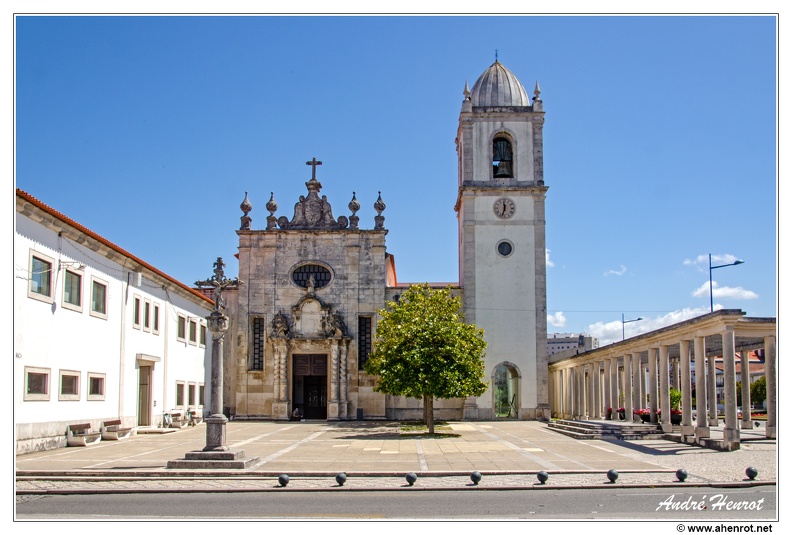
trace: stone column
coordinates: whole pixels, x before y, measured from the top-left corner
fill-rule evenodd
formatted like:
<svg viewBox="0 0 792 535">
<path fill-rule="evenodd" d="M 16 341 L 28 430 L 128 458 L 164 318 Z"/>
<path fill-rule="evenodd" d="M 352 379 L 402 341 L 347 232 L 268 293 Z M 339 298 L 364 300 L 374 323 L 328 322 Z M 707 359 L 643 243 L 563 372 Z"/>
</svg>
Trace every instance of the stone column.
<svg viewBox="0 0 792 535">
<path fill-rule="evenodd" d="M 751 385 L 750 364 L 749 352 L 745 350 L 740 351 L 741 375 L 741 399 L 737 401 L 742 405 L 742 416 L 740 424 L 741 429 L 751 429 L 752 425 L 751 416 L 751 400 L 750 389 Z"/>
<path fill-rule="evenodd" d="M 595 362 L 589 362 L 589 420 L 595 420 L 599 418 L 599 404 L 597 401 L 598 392 L 597 383 L 599 383 L 599 365 Z"/>
<path fill-rule="evenodd" d="M 641 360 L 640 353 L 636 353 L 634 358 L 636 359 L 636 369 L 638 372 L 638 392 L 639 394 L 637 398 L 639 402 L 636 407 L 638 409 L 643 409 L 647 407 L 646 392 L 646 370 Z"/>
<path fill-rule="evenodd" d="M 633 380 L 633 410 L 638 410 L 642 408 L 644 404 L 641 403 L 641 369 L 640 354 L 636 352 L 632 354 L 632 359 L 631 357 Z M 641 421 L 641 417 L 633 415 L 632 418 L 633 421 Z"/>
<path fill-rule="evenodd" d="M 648 351 L 649 377 L 649 398 L 650 420 L 651 423 L 658 423 L 657 415 L 658 405 L 658 380 L 657 357 L 657 348 L 649 348 Z"/>
<path fill-rule="evenodd" d="M 679 371 L 679 360 L 671 358 L 670 360 L 671 380 L 671 387 L 680 390 Z"/>
<path fill-rule="evenodd" d="M 715 355 L 710 355 L 707 359 L 707 397 L 709 408 L 709 425 L 712 427 L 718 427 L 719 425 L 717 410 L 716 372 L 715 361 L 716 360 Z"/>
<path fill-rule="evenodd" d="M 603 377 L 604 381 L 603 386 L 603 393 L 602 408 L 604 411 L 604 415 L 607 419 L 607 409 L 613 406 L 609 403 L 612 398 L 611 387 L 612 389 L 611 376 L 611 359 L 605 359 L 603 362 Z"/>
<path fill-rule="evenodd" d="M 777 426 L 777 393 L 776 342 L 776 336 L 767 336 L 764 340 L 765 368 L 767 403 L 766 437 L 775 439 Z"/>
<path fill-rule="evenodd" d="M 327 405 L 327 421 L 335 421 L 339 419 L 339 349 L 338 347 L 339 341 L 335 339 L 330 339 L 330 360 L 329 364 L 330 370 L 330 386 L 329 399 Z"/>
<path fill-rule="evenodd" d="M 702 438 L 708 438 L 710 435 L 707 419 L 707 396 L 705 354 L 705 338 L 700 336 L 694 337 L 694 351 L 696 378 L 696 420 L 695 437 L 697 442 Z"/>
<path fill-rule="evenodd" d="M 585 383 L 585 370 L 583 365 L 576 367 L 576 371 L 577 383 L 576 381 L 578 406 L 577 408 L 578 418 L 582 420 L 586 420 Z"/>
<path fill-rule="evenodd" d="M 662 344 L 659 349 L 659 361 L 660 361 L 658 373 L 660 374 L 660 384 L 659 391 L 661 418 L 661 425 L 664 432 L 668 433 L 672 431 L 672 425 L 670 419 L 670 400 L 669 393 L 670 389 L 669 378 L 669 369 L 668 346 Z"/>
<path fill-rule="evenodd" d="M 680 388 L 682 396 L 681 404 L 682 418 L 681 437 L 693 435 L 692 410 L 691 376 L 690 353 L 690 340 L 682 340 L 680 343 L 680 357 L 681 371 Z"/>
<path fill-rule="evenodd" d="M 618 419 L 618 416 L 616 412 L 619 406 L 619 391 L 618 368 L 618 357 L 611 357 L 610 361 L 611 363 L 611 388 L 609 404 L 613 411 L 612 415 L 613 419 Z"/>
<path fill-rule="evenodd" d="M 724 379 L 725 422 L 724 435 L 724 445 L 727 450 L 739 449 L 740 443 L 740 432 L 737 420 L 736 375 L 734 329 L 732 325 L 728 325 L 724 333 L 722 333 L 723 345 Z"/>
<path fill-rule="evenodd" d="M 287 339 L 273 338 L 273 370 L 274 392 L 275 398 L 272 404 L 272 418 L 276 420 L 288 420 L 290 416 L 288 393 L 288 348 Z"/>
<path fill-rule="evenodd" d="M 348 410 L 348 373 L 347 369 L 348 365 L 348 346 L 350 339 L 346 338 L 342 340 L 340 347 L 340 355 L 339 372 L 340 376 L 339 385 L 340 392 L 339 393 L 339 415 L 341 419 L 349 419 Z"/>
<path fill-rule="evenodd" d="M 561 369 L 563 389 L 563 418 L 566 419 L 572 418 L 572 386 L 571 369 L 566 368 L 562 370 Z"/>
<path fill-rule="evenodd" d="M 629 422 L 633 421 L 634 400 L 633 389 L 634 391 L 633 376 L 633 355 L 627 352 L 624 356 L 624 373 L 625 381 L 624 385 L 625 411 L 625 421 Z"/>
<path fill-rule="evenodd" d="M 226 427 L 227 419 L 222 412 L 223 396 L 223 340 L 228 328 L 228 318 L 216 309 L 207 319 L 207 327 L 212 336 L 212 355 L 211 360 L 212 364 L 211 379 L 211 402 L 210 411 L 211 415 L 204 420 L 206 424 L 206 445 L 202 451 L 227 451 L 226 440 Z"/>
</svg>

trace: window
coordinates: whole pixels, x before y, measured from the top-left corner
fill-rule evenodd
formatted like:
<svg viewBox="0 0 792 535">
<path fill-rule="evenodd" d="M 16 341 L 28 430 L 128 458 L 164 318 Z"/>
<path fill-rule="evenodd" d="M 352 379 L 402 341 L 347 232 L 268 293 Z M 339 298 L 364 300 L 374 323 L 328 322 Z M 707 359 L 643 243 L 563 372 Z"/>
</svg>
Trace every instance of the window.
<svg viewBox="0 0 792 535">
<path fill-rule="evenodd" d="M 205 385 L 203 384 L 199 384 L 199 393 L 198 391 L 199 398 L 197 403 L 200 407 L 205 405 Z"/>
<path fill-rule="evenodd" d="M 207 335 L 207 326 L 201 323 L 200 327 L 200 331 L 199 344 L 201 347 L 205 347 L 206 343 Z"/>
<path fill-rule="evenodd" d="M 60 370 L 60 389 L 58 399 L 62 401 L 71 400 L 79 401 L 80 397 L 80 372 L 65 370 Z"/>
<path fill-rule="evenodd" d="M 330 283 L 332 276 L 330 270 L 322 265 L 312 264 L 307 264 L 296 268 L 292 273 L 292 281 L 297 285 L 303 288 L 307 288 L 313 281 L 313 288 L 322 288 Z"/>
<path fill-rule="evenodd" d="M 196 391 L 196 384 L 192 383 L 188 385 L 188 405 L 195 405 L 196 403 L 196 397 L 195 399 Z"/>
<path fill-rule="evenodd" d="M 501 240 L 497 245 L 497 253 L 503 257 L 507 257 L 511 255 L 513 251 L 513 245 L 510 241 L 506 240 Z"/>
<path fill-rule="evenodd" d="M 493 139 L 493 177 L 498 178 L 509 178 L 513 177 L 512 160 L 512 145 L 508 138 L 500 136 Z"/>
<path fill-rule="evenodd" d="M 251 370 L 264 370 L 265 333 L 266 325 L 265 318 L 261 317 L 254 317 L 252 320 L 252 355 Z"/>
<path fill-rule="evenodd" d="M 100 318 L 107 319 L 107 283 L 101 280 L 93 278 L 92 281 L 91 313 L 91 315 Z"/>
<path fill-rule="evenodd" d="M 30 257 L 30 272 L 28 296 L 32 298 L 51 303 L 52 301 L 52 268 L 54 261 L 50 258 L 40 254 L 31 252 Z"/>
<path fill-rule="evenodd" d="M 151 303 L 149 300 L 145 300 L 143 306 L 143 330 L 147 332 L 150 331 L 151 325 Z"/>
<path fill-rule="evenodd" d="M 133 327 L 139 329 L 141 326 L 141 300 L 139 296 L 135 296 L 133 300 Z"/>
<path fill-rule="evenodd" d="M 180 315 L 178 316 L 177 331 L 177 340 L 182 340 L 183 342 L 186 338 L 186 327 L 187 317 Z"/>
<path fill-rule="evenodd" d="M 365 363 L 372 350 L 372 318 L 367 316 L 360 316 L 358 323 L 358 368 L 362 370 Z"/>
<path fill-rule="evenodd" d="M 195 345 L 197 342 L 197 321 L 193 319 L 189 323 L 189 343 Z"/>
<path fill-rule="evenodd" d="M 180 407 L 185 405 L 184 401 L 185 389 L 185 384 L 181 382 L 176 382 L 176 406 Z"/>
<path fill-rule="evenodd" d="M 63 304 L 64 308 L 65 308 L 77 311 L 82 311 L 81 289 L 82 291 L 82 276 L 78 273 L 67 269 L 64 273 Z"/>
<path fill-rule="evenodd" d="M 160 306 L 154 303 L 153 308 L 153 323 L 152 332 L 155 334 L 159 334 Z"/>
<path fill-rule="evenodd" d="M 45 368 L 25 367 L 25 392 L 23 398 L 26 401 L 40 400 L 45 401 L 49 401 L 49 382 L 50 370 Z"/>
<path fill-rule="evenodd" d="M 88 391 L 87 400 L 105 400 L 105 374 L 88 372 Z"/>
</svg>

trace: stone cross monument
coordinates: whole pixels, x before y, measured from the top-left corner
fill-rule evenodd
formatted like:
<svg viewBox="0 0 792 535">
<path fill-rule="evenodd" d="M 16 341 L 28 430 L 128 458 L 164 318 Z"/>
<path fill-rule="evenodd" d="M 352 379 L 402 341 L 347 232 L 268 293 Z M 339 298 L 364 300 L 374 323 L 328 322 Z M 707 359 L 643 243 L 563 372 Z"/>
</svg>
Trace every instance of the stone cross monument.
<svg viewBox="0 0 792 535">
<path fill-rule="evenodd" d="M 241 282 L 237 278 L 229 279 L 225 277 L 222 258 L 218 257 L 214 265 L 214 274 L 211 278 L 194 283 L 199 287 L 213 288 L 215 308 L 207 318 L 208 329 L 212 336 L 211 381 L 211 393 L 210 416 L 205 418 L 206 428 L 206 446 L 200 451 L 188 452 L 183 459 L 168 462 L 168 468 L 246 468 L 258 462 L 258 458 L 245 458 L 243 450 L 230 450 L 226 443 L 226 425 L 228 420 L 222 412 L 223 404 L 223 340 L 229 326 L 228 317 L 224 314 L 225 306 L 222 294 L 227 288 L 238 287 Z"/>
</svg>

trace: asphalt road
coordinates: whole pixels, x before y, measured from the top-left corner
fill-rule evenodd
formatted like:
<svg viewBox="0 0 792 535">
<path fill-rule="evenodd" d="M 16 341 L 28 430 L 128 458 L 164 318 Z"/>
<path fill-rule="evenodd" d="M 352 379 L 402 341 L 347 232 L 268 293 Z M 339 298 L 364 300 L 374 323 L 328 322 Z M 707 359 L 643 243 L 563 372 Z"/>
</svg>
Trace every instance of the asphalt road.
<svg viewBox="0 0 792 535">
<path fill-rule="evenodd" d="M 743 520 L 757 522 L 777 519 L 776 485 L 748 488 L 703 488 L 682 492 L 673 489 L 555 490 L 486 490 L 448 491 L 420 489 L 408 489 L 370 493 L 339 490 L 335 492 L 290 491 L 261 493 L 250 492 L 224 493 L 51 495 L 17 496 L 16 520 L 108 520 L 137 519 L 142 520 L 247 519 L 276 520 L 447 519 L 452 520 L 551 519 L 556 520 L 591 519 L 685 521 Z M 671 526 L 668 531 L 685 531 Z"/>
</svg>

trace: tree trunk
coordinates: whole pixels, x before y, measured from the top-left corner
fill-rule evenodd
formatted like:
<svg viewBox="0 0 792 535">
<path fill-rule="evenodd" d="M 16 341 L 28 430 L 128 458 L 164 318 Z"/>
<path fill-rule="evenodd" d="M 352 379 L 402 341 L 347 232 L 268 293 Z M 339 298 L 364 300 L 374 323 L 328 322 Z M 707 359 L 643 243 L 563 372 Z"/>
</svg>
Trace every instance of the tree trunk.
<svg viewBox="0 0 792 535">
<path fill-rule="evenodd" d="M 434 434 L 434 427 L 433 404 L 433 397 L 429 394 L 424 394 L 424 408 L 425 422 L 428 427 L 428 431 L 430 434 Z"/>
</svg>

